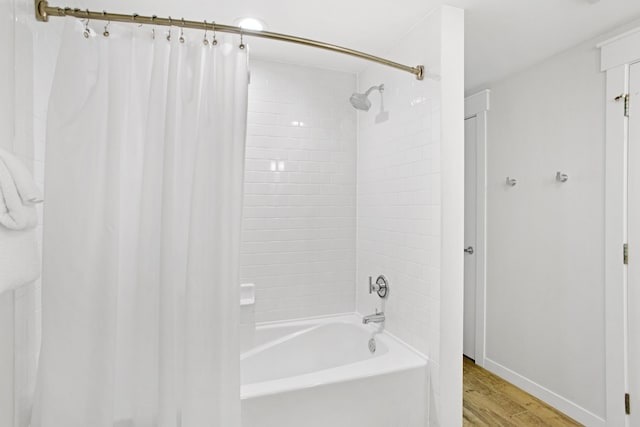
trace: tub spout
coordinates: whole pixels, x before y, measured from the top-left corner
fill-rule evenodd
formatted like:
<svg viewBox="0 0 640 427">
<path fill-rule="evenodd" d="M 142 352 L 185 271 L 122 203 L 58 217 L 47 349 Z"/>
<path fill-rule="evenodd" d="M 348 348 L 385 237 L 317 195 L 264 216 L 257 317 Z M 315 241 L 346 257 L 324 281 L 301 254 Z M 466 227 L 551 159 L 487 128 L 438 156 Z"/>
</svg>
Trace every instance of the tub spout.
<svg viewBox="0 0 640 427">
<path fill-rule="evenodd" d="M 365 316 L 364 315 L 362 320 L 363 324 L 376 323 L 384 323 L 385 321 L 385 316 L 383 312 L 379 312 L 376 310 L 375 314 L 372 314 Z"/>
</svg>

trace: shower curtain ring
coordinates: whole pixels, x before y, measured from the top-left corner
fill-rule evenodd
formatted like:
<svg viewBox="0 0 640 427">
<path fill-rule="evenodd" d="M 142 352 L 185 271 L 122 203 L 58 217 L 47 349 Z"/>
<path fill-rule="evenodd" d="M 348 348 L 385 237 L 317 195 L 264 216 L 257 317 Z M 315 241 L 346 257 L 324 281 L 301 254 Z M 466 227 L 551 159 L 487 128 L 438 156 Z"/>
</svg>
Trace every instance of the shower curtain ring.
<svg viewBox="0 0 640 427">
<path fill-rule="evenodd" d="M 241 50 L 245 49 L 245 45 L 243 41 L 243 30 L 241 27 L 240 32 L 240 43 L 239 47 Z"/>
<path fill-rule="evenodd" d="M 151 19 L 152 23 L 152 25 L 155 25 L 155 20 L 157 17 L 156 15 L 152 15 Z M 155 40 L 155 28 L 152 28 L 152 33 L 151 31 L 152 36 L 152 40 Z"/>
<path fill-rule="evenodd" d="M 169 29 L 167 33 L 166 39 L 170 42 L 171 40 L 171 29 L 172 25 L 173 25 L 171 16 L 169 16 Z"/>
<path fill-rule="evenodd" d="M 107 23 L 104 27 L 103 37 L 109 37 L 110 34 L 108 30 L 109 24 L 110 26 L 110 21 L 107 21 Z M 106 16 L 107 13 L 104 9 L 103 12 L 103 16 Z"/>
<path fill-rule="evenodd" d="M 89 38 L 90 34 L 89 23 L 90 22 L 89 15 L 89 11 L 87 8 L 87 17 L 85 23 L 85 28 L 83 34 L 83 35 L 85 38 Z"/>
<path fill-rule="evenodd" d="M 216 36 L 216 26 L 215 21 L 212 21 L 213 30 L 213 34 L 212 45 L 215 46 L 219 43 L 218 42 Z"/>
<path fill-rule="evenodd" d="M 182 21 L 182 25 L 180 31 L 180 37 L 179 39 L 180 43 L 184 43 L 185 39 L 184 38 L 184 24 L 185 26 L 184 18 L 182 18 L 181 21 Z"/>
<path fill-rule="evenodd" d="M 132 15 L 132 21 L 135 22 L 136 22 L 137 18 L 138 18 L 139 14 L 135 13 L 133 14 Z M 138 28 L 142 27 L 143 25 L 141 22 L 139 25 L 138 23 Z"/>
<path fill-rule="evenodd" d="M 203 44 L 206 46 L 210 45 L 209 44 L 209 42 L 207 38 L 207 23 L 205 19 L 204 21 L 204 33 Z"/>
</svg>

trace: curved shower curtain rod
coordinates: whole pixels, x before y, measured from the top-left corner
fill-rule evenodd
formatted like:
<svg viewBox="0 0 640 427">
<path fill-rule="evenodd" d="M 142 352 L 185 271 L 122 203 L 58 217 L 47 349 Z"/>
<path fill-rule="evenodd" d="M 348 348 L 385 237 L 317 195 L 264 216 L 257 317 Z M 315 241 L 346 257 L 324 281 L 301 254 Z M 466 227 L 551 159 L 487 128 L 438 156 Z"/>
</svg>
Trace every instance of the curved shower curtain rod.
<svg viewBox="0 0 640 427">
<path fill-rule="evenodd" d="M 164 18 L 153 16 L 144 16 L 136 14 L 131 15 L 110 13 L 68 8 L 64 8 L 49 6 L 48 0 L 34 0 L 36 20 L 47 22 L 50 16 L 62 17 L 66 16 L 94 20 L 167 26 L 173 26 L 203 30 L 230 33 L 282 41 L 323 49 L 356 57 L 405 71 L 415 75 L 418 80 L 424 80 L 424 66 L 420 65 L 413 67 L 405 65 L 359 51 L 327 43 L 295 36 L 272 32 L 244 29 L 240 27 L 180 19 Z"/>
</svg>

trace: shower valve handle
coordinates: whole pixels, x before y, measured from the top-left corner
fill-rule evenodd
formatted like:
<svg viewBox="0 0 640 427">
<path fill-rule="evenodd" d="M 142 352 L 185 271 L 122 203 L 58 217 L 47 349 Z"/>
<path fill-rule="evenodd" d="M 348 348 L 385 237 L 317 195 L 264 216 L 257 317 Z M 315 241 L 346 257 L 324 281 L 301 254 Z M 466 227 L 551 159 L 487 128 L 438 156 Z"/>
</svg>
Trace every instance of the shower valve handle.
<svg viewBox="0 0 640 427">
<path fill-rule="evenodd" d="M 379 275 L 374 283 L 371 276 L 369 276 L 369 294 L 376 292 L 380 298 L 386 298 L 388 294 L 389 285 L 387 280 L 384 275 Z"/>
</svg>

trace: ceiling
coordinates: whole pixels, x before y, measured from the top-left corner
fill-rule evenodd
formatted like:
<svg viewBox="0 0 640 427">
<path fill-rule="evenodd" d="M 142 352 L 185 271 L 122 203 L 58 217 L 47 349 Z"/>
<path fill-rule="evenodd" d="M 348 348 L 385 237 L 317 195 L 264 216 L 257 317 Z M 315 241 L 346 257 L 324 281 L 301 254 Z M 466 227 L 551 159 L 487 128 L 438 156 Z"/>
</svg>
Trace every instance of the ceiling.
<svg viewBox="0 0 640 427">
<path fill-rule="evenodd" d="M 466 73 L 465 86 L 467 91 L 480 88 L 584 41 L 640 18 L 640 0 L 324 0 L 320 1 L 298 0 L 182 0 L 176 3 L 169 0 L 130 0 L 115 7 L 107 0 L 67 0 L 67 4 L 57 4 L 60 0 L 50 0 L 51 5 L 76 7 L 100 10 L 111 6 L 110 12 L 133 12 L 178 18 L 215 20 L 220 23 L 233 24 L 237 18 L 249 16 L 259 18 L 267 24 L 267 30 L 311 38 L 393 58 L 391 53 L 394 43 L 425 15 L 443 3 L 466 9 Z M 329 52 L 267 40 L 250 40 L 251 55 L 292 63 L 355 72 L 367 66 L 363 61 Z"/>
</svg>

